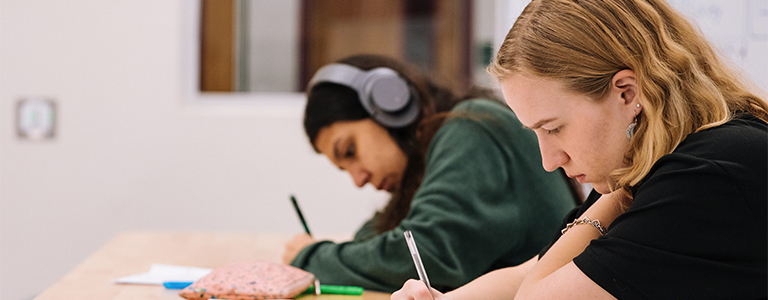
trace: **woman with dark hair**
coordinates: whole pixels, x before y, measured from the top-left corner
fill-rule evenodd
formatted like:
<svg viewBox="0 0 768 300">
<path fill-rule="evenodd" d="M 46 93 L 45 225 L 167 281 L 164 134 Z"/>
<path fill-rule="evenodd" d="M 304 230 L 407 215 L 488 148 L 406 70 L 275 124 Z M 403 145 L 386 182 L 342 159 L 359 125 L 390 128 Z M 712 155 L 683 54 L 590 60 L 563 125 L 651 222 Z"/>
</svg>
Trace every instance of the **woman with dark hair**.
<svg viewBox="0 0 768 300">
<path fill-rule="evenodd" d="M 369 183 L 378 189 L 390 192 L 392 197 L 384 209 L 373 216 L 356 234 L 352 241 L 341 243 L 313 240 L 306 234 L 297 235 L 286 246 L 283 261 L 316 274 L 321 283 L 363 286 L 367 289 L 391 292 L 416 273 L 403 233 L 409 229 L 416 238 L 421 256 L 434 287 L 444 291 L 454 289 L 489 271 L 522 263 L 537 254 L 549 241 L 547 233 L 558 227 L 559 221 L 577 202 L 578 191 L 570 187 L 562 172 L 548 173 L 540 168 L 541 160 L 534 133 L 524 129 L 510 109 L 478 94 L 458 98 L 446 89 L 438 86 L 414 69 L 389 58 L 371 55 L 360 55 L 347 58 L 321 68 L 310 81 L 304 124 L 310 142 L 316 151 L 325 155 L 339 168 L 348 171 L 359 188 Z"/>
</svg>

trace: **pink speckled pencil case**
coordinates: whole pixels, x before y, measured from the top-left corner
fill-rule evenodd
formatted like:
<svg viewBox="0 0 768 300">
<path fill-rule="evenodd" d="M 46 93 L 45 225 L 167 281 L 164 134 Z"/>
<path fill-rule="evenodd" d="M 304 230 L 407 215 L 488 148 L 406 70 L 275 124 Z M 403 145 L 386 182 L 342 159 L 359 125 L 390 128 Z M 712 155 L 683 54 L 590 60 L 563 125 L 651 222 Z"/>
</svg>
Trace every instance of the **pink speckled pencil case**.
<svg viewBox="0 0 768 300">
<path fill-rule="evenodd" d="M 313 284 L 314 275 L 301 269 L 286 265 L 275 263 L 259 261 L 245 261 L 213 269 L 211 273 L 181 291 L 179 295 L 184 298 L 197 300 L 202 299 L 279 299 L 292 298 L 300 294 Z"/>
</svg>

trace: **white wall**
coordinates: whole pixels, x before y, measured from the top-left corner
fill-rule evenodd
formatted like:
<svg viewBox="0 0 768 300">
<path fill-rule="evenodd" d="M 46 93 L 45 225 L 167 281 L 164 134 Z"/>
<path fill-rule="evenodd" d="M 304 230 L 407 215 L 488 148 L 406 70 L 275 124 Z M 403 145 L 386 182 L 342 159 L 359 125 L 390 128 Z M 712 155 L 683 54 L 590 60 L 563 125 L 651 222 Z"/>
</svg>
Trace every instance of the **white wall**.
<svg viewBox="0 0 768 300">
<path fill-rule="evenodd" d="M 260 0 L 249 2 L 248 39 L 248 53 L 244 55 L 249 59 L 247 66 L 243 66 L 248 77 L 248 88 L 239 90 L 258 91 L 294 91 L 298 85 L 299 61 L 299 45 L 301 30 L 301 0 Z"/>
<path fill-rule="evenodd" d="M 288 202 L 288 193 L 296 193 L 313 231 L 327 233 L 350 233 L 386 196 L 369 189 L 355 190 L 349 178 L 311 150 L 301 128 L 302 96 L 288 96 L 283 105 L 268 104 L 204 103 L 189 100 L 190 51 L 184 13 L 192 0 L 66 0 L 0 0 L 0 300 L 28 299 L 43 290 L 123 229 L 298 232 L 302 230 Z M 763 13 L 753 16 L 759 22 L 739 25 L 738 54 L 753 54 L 742 61 L 764 89 L 768 87 L 766 60 L 756 54 L 768 52 L 763 29 L 766 1 L 744 0 L 725 6 L 731 0 L 677 1 L 683 5 L 711 4 L 727 11 L 757 9 Z M 16 139 L 14 110 L 17 100 L 26 96 L 51 96 L 58 105 L 57 137 L 52 141 L 32 142 Z M 526 1 L 510 0 L 499 11 L 517 12 Z M 731 39 L 719 33 L 719 40 Z M 746 22 L 744 17 L 732 22 Z"/>
<path fill-rule="evenodd" d="M 684 14 L 693 19 L 709 39 L 716 44 L 720 51 L 736 65 L 744 70 L 746 75 L 765 91 L 768 91 L 768 42 L 768 1 L 764 0 L 666 0 Z"/>
<path fill-rule="evenodd" d="M 185 31 L 182 27 L 184 7 L 191 0 L 70 0 L 66 1 L 2 0 L 0 14 L 0 188 L 0 300 L 29 299 L 49 286 L 121 230 L 185 230 L 302 232 L 287 195 L 295 193 L 314 232 L 351 233 L 386 195 L 355 189 L 348 177 L 310 149 L 301 127 L 302 97 L 287 100 L 287 104 L 262 110 L 260 105 L 208 105 L 188 101 L 185 84 Z M 14 105 L 24 96 L 48 96 L 58 103 L 57 137 L 52 141 L 34 142 L 19 140 L 14 133 Z"/>
</svg>

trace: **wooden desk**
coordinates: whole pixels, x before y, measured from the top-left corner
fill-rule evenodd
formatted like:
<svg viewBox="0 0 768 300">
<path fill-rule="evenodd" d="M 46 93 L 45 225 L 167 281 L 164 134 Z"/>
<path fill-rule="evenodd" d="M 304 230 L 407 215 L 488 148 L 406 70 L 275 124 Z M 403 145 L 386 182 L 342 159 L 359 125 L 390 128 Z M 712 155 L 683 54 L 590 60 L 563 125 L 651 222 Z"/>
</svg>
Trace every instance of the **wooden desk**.
<svg viewBox="0 0 768 300">
<path fill-rule="evenodd" d="M 168 299 L 179 300 L 178 290 L 168 290 L 161 286 L 153 285 L 140 285 L 114 284 L 110 280 L 129 275 L 147 272 L 153 263 L 158 263 L 212 268 L 243 260 L 258 260 L 279 262 L 285 242 L 292 236 L 281 234 L 222 233 L 139 232 L 138 232 L 127 232 L 119 235 L 97 251 L 61 279 L 38 296 L 34 300 L 63 299 L 114 299 L 147 300 Z M 389 299 L 389 294 L 366 291 L 363 296 L 324 295 L 318 296 L 305 296 L 300 299 L 369 300 L 382 300 Z"/>
</svg>

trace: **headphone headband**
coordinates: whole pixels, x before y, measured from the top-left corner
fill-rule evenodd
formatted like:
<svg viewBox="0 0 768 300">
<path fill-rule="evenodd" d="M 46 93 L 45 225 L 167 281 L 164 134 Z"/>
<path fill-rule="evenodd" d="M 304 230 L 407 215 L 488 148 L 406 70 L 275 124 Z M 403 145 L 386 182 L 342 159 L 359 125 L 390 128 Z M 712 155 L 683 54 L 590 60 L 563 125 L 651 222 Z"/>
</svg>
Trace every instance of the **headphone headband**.
<svg viewBox="0 0 768 300">
<path fill-rule="evenodd" d="M 319 69 L 309 82 L 307 91 L 311 90 L 316 84 L 327 82 L 346 86 L 356 91 L 360 102 L 372 118 L 384 126 L 398 128 L 410 125 L 419 116 L 419 109 L 417 93 L 408 84 L 396 71 L 383 67 L 373 69 L 366 71 L 347 64 L 333 63 Z"/>
</svg>

